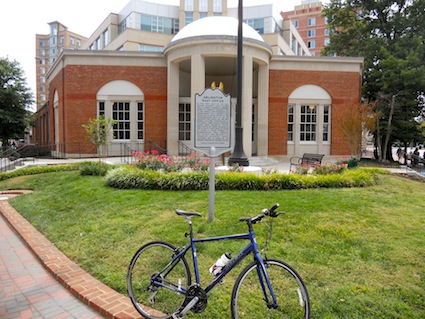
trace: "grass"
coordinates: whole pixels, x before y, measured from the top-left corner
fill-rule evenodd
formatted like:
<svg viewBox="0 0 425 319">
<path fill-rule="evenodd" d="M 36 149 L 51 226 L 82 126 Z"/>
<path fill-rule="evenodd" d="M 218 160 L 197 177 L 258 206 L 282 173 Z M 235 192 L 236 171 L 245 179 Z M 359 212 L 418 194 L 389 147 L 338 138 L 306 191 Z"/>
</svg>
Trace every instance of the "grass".
<svg viewBox="0 0 425 319">
<path fill-rule="evenodd" d="M 128 263 L 138 247 L 150 240 L 161 239 L 177 245 L 185 245 L 187 226 L 183 219 L 173 214 L 176 208 L 201 212 L 204 217 L 194 220 L 195 233 L 200 236 L 213 236 L 244 232 L 245 225 L 237 221 L 240 216 L 253 216 L 278 201 L 286 214 L 275 220 L 273 241 L 269 246 L 268 255 L 288 262 L 301 274 L 309 291 L 314 318 L 425 318 L 425 245 L 424 184 L 392 175 L 379 175 L 379 185 L 365 188 L 292 190 L 288 191 L 217 191 L 215 199 L 215 220 L 208 223 L 208 191 L 188 192 L 123 190 L 106 187 L 104 177 L 81 177 L 78 172 L 55 172 L 33 176 L 22 176 L 0 182 L 0 189 L 34 189 L 34 193 L 11 199 L 10 203 L 65 253 L 89 272 L 114 289 L 126 294 L 126 274 Z M 190 314 L 187 318 L 230 318 L 230 295 L 238 270 L 209 296 L 207 309 L 201 314 Z M 212 263 L 226 250 L 237 254 L 243 243 L 201 244 L 198 249 L 203 286 L 213 277 L 207 272 Z M 264 225 L 257 225 L 256 230 L 260 246 L 264 244 Z"/>
</svg>

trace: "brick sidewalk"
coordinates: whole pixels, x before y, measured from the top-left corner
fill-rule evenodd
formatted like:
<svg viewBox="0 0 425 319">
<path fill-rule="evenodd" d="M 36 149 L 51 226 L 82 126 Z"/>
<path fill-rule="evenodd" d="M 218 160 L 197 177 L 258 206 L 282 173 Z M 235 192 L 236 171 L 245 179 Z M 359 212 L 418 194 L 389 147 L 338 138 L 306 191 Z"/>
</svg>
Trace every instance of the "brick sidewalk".
<svg viewBox="0 0 425 319">
<path fill-rule="evenodd" d="M 0 196 L 4 198 L 0 202 L 0 278 L 1 288 L 0 295 L 2 302 L 0 306 L 0 318 L 101 318 L 99 314 L 107 318 L 120 319 L 141 318 L 127 297 L 115 291 L 97 280 L 82 269 L 63 254 L 14 209 L 4 197 L 5 191 Z M 80 301 L 76 300 L 72 295 L 76 296 Z M 20 236 L 24 243 L 19 238 L 16 234 Z M 9 197 L 15 195 L 9 193 Z"/>
</svg>

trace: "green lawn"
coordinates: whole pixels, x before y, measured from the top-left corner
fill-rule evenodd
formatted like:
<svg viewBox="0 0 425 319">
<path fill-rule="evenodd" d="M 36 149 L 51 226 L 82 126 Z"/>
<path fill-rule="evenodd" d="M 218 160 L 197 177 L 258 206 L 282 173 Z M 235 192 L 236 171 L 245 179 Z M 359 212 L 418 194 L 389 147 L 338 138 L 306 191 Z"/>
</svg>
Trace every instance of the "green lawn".
<svg viewBox="0 0 425 319">
<path fill-rule="evenodd" d="M 75 171 L 20 177 L 0 182 L 0 189 L 35 189 L 34 193 L 11 199 L 10 203 L 64 252 L 88 271 L 116 290 L 126 294 L 126 272 L 128 263 L 138 247 L 149 240 L 160 239 L 179 245 L 187 243 L 184 234 L 188 227 L 183 219 L 173 213 L 176 208 L 201 212 L 204 217 L 194 220 L 195 232 L 200 236 L 212 236 L 244 232 L 245 224 L 238 222 L 238 217 L 256 215 L 262 209 L 278 202 L 286 214 L 275 220 L 273 241 L 266 255 L 287 261 L 301 274 L 309 291 L 314 318 L 425 318 L 425 187 L 422 183 L 391 175 L 379 175 L 379 185 L 365 188 L 325 189 L 257 192 L 249 191 L 220 191 L 216 193 L 214 222 L 208 222 L 208 191 L 189 192 L 122 190 L 105 187 L 105 179 L 100 177 L 82 177 Z M 209 296 L 207 309 L 203 313 L 187 317 L 215 319 L 230 318 L 230 293 L 238 270 Z M 208 271 L 211 264 L 225 251 L 237 253 L 243 243 L 200 244 L 198 253 L 204 286 L 211 277 Z M 256 226 L 260 246 L 264 241 L 264 224 Z"/>
</svg>

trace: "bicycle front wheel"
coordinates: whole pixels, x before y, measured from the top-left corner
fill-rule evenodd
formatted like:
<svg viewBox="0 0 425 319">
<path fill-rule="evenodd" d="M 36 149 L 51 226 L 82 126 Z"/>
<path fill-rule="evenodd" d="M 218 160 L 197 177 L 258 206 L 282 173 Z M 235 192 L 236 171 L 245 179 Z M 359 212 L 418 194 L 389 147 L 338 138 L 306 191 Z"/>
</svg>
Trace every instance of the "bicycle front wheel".
<svg viewBox="0 0 425 319">
<path fill-rule="evenodd" d="M 128 269 L 127 282 L 127 287 L 130 298 L 137 311 L 145 318 L 150 319 L 164 319 L 171 318 L 172 314 L 178 311 L 182 305 L 185 299 L 185 294 L 181 292 L 184 291 L 191 285 L 191 277 L 189 268 L 186 259 L 183 257 L 171 262 L 177 253 L 177 249 L 172 245 L 165 242 L 158 241 L 149 243 L 141 247 L 136 253 L 132 259 Z"/>
<path fill-rule="evenodd" d="M 281 261 L 272 259 L 264 260 L 265 267 L 271 283 L 271 285 L 277 300 L 277 308 L 272 307 L 273 302 L 269 290 L 265 287 L 270 305 L 267 304 L 260 280 L 259 273 L 264 278 L 257 262 L 253 262 L 242 271 L 236 281 L 232 293 L 231 304 L 232 318 L 237 319 L 259 318 L 300 319 L 306 319 L 310 317 L 310 304 L 306 288 L 301 278 L 293 268 L 287 264 Z M 263 279 L 264 284 L 267 285 Z"/>
</svg>

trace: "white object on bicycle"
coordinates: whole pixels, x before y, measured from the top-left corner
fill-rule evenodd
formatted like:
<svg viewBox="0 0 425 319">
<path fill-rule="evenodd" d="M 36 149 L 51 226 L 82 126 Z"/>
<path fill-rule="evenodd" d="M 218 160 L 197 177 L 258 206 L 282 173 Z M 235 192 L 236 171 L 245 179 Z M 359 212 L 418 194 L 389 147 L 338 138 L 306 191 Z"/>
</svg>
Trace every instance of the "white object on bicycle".
<svg viewBox="0 0 425 319">
<path fill-rule="evenodd" d="M 225 265 L 227 265 L 231 259 L 231 254 L 228 252 L 227 252 L 221 256 L 210 268 L 209 271 L 212 275 L 216 276 L 220 274 Z"/>
</svg>

